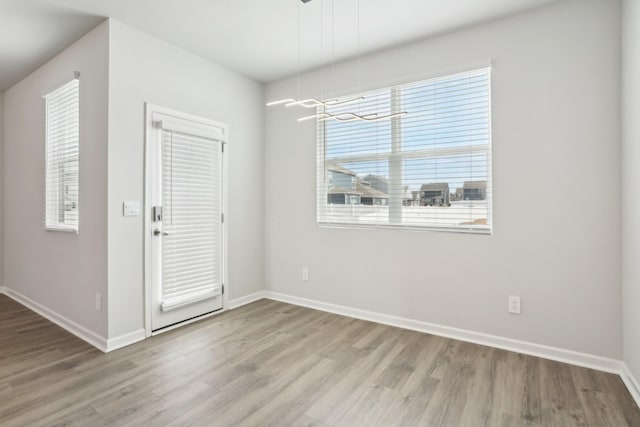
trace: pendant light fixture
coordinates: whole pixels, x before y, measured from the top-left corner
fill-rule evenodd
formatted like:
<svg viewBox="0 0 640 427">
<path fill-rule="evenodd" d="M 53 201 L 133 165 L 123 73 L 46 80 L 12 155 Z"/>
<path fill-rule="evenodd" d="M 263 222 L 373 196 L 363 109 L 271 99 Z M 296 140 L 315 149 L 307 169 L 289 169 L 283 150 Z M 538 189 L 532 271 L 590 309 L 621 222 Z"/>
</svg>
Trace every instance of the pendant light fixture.
<svg viewBox="0 0 640 427">
<path fill-rule="evenodd" d="M 309 98 L 302 100 L 298 101 L 289 98 L 270 102 L 265 105 L 269 106 L 273 106 L 283 104 L 287 107 L 294 106 L 299 106 L 307 108 L 328 107 L 351 104 L 359 102 L 365 99 L 363 97 L 359 97 L 346 100 L 330 99 L 332 100 L 323 101 L 313 98 Z"/>
<path fill-rule="evenodd" d="M 304 121 L 312 119 L 316 119 L 322 121 L 334 120 L 340 122 L 347 122 L 360 121 L 371 122 L 387 120 L 397 117 L 406 115 L 408 112 L 400 112 L 384 115 L 380 115 L 377 113 L 359 114 L 352 112 L 344 112 L 337 114 L 333 114 L 326 111 L 327 108 L 347 105 L 359 103 L 366 98 L 360 95 L 360 96 L 344 99 L 336 98 L 325 100 L 314 98 L 309 98 L 298 100 L 291 98 L 287 98 L 269 102 L 265 105 L 270 106 L 284 105 L 286 107 L 297 106 L 307 108 L 321 108 L 325 110 L 317 114 L 299 118 L 298 121 Z M 360 0 L 356 0 L 358 5 L 357 10 L 358 63 L 358 91 L 360 84 L 360 9 L 359 4 Z M 298 73 L 297 82 L 299 95 L 300 51 L 300 3 L 298 3 L 298 44 L 297 48 L 298 52 Z M 321 20 L 321 62 L 322 56 L 323 24 Z M 299 0 L 305 4 L 312 0 Z M 324 76 L 322 74 L 321 79 L 321 85 L 323 85 Z M 321 19 L 323 15 L 323 10 L 321 7 Z M 332 34 L 332 44 L 334 40 L 334 34 Z M 332 23 L 332 32 L 333 30 L 333 21 Z M 322 63 L 321 68 L 325 65 Z"/>
</svg>

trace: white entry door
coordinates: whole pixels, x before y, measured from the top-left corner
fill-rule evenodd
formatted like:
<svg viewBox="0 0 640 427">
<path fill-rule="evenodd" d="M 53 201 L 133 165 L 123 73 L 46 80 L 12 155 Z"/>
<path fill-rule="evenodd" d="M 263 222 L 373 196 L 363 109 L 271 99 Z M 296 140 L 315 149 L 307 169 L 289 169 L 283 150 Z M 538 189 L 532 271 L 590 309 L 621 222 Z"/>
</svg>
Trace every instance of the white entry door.
<svg viewBox="0 0 640 427">
<path fill-rule="evenodd" d="M 150 203 L 152 220 L 149 226 L 151 255 L 151 330 L 156 331 L 222 309 L 223 277 L 223 215 L 222 211 L 223 191 L 223 156 L 225 128 L 203 119 L 153 112 L 150 151 Z"/>
</svg>

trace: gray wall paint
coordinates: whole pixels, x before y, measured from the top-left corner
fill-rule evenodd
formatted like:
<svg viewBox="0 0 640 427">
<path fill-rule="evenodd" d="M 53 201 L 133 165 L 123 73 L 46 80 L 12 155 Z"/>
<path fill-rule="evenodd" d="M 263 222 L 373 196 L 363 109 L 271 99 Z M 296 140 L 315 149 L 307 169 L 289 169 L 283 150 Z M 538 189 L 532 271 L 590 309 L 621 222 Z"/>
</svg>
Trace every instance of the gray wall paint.
<svg viewBox="0 0 640 427">
<path fill-rule="evenodd" d="M 230 300 L 264 289 L 264 224 L 263 215 L 264 197 L 260 189 L 264 173 L 263 148 L 263 85 L 115 21 L 111 21 L 109 113 L 109 250 L 109 337 L 113 338 L 143 328 L 143 217 L 122 218 L 122 200 L 143 200 L 144 170 L 144 103 L 146 102 L 209 118 L 229 124 L 230 142 L 226 151 L 229 156 L 229 205 L 226 211 L 228 229 L 229 253 L 228 287 Z"/>
<path fill-rule="evenodd" d="M 640 3 L 636 0 L 624 0 L 623 5 L 623 84 L 623 112 L 622 166 L 623 246 L 623 301 L 624 359 L 636 378 L 640 378 L 640 264 L 638 260 L 640 253 L 640 201 L 637 196 L 637 186 L 640 180 L 640 53 L 637 49 L 640 45 L 640 29 L 637 24 L 640 20 Z"/>
<path fill-rule="evenodd" d="M 101 312 L 95 310 L 95 293 L 107 294 L 107 120 L 108 70 L 108 25 L 102 24 L 5 93 L 4 193 L 5 199 L 4 243 L 7 250 L 4 255 L 4 285 L 48 308 L 102 337 L 107 337 L 107 311 L 105 306 Z M 73 76 L 74 69 L 81 72 L 80 95 L 81 110 L 80 119 L 80 234 L 43 231 L 44 141 L 45 129 L 43 94 Z"/>
<path fill-rule="evenodd" d="M 315 124 L 295 122 L 304 111 L 272 107 L 266 109 L 266 259 L 268 289 L 297 296 L 608 357 L 621 358 L 621 249 L 619 163 L 620 66 L 619 1 L 572 0 L 506 19 L 390 50 L 362 58 L 362 87 L 369 87 L 469 66 L 491 59 L 493 63 L 493 122 L 494 236 L 443 233 L 358 230 L 317 228 L 315 224 Z M 325 68 L 325 87 L 344 93 L 352 92 L 357 83 L 357 65 L 353 62 Z M 297 94 L 295 77 L 267 85 L 267 101 Z M 300 76 L 301 96 L 318 95 L 320 72 Z M 522 315 L 507 314 L 507 295 L 522 296 Z M 302 266 L 310 267 L 310 282 L 300 281 Z M 554 203 L 540 203 L 551 194 L 559 195 Z"/>
<path fill-rule="evenodd" d="M 0 92 L 0 287 L 4 286 L 4 184 L 5 180 L 4 173 L 4 100 L 4 95 Z"/>
</svg>

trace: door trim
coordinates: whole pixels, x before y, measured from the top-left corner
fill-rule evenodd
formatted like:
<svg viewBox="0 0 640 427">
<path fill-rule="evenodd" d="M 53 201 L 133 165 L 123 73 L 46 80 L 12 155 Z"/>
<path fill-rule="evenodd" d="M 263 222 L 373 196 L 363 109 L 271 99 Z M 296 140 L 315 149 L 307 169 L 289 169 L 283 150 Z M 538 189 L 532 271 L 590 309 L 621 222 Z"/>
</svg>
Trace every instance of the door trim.
<svg viewBox="0 0 640 427">
<path fill-rule="evenodd" d="M 151 220 L 151 179 L 150 175 L 151 157 L 151 146 L 153 130 L 153 113 L 159 113 L 172 116 L 177 118 L 195 121 L 208 124 L 223 129 L 224 134 L 222 141 L 224 148 L 224 154 L 222 158 L 222 189 L 223 193 L 221 211 L 225 217 L 222 226 L 222 282 L 224 286 L 224 292 L 222 296 L 222 309 L 181 323 L 170 327 L 171 329 L 226 311 L 228 306 L 230 285 L 228 281 L 228 215 L 227 211 L 228 201 L 228 174 L 229 140 L 229 126 L 224 123 L 160 106 L 146 102 L 145 107 L 145 152 L 144 175 L 144 205 L 143 209 L 144 251 L 144 322 L 145 336 L 149 337 L 154 334 L 151 329 L 151 317 L 152 313 L 151 300 L 151 259 L 151 236 L 153 224 Z M 166 328 L 157 332 L 161 333 L 170 328 Z"/>
</svg>

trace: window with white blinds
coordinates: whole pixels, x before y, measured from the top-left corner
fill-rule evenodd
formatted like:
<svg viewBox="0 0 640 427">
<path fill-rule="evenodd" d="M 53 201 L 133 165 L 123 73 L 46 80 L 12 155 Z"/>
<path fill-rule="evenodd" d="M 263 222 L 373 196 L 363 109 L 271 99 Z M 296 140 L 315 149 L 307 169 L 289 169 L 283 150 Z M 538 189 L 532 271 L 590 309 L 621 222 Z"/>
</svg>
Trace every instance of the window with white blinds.
<svg viewBox="0 0 640 427">
<path fill-rule="evenodd" d="M 162 240 L 162 310 L 167 310 L 221 294 L 221 237 L 222 157 L 221 142 L 207 137 L 162 129 L 162 200 L 163 210 L 162 229 L 164 233 Z"/>
<path fill-rule="evenodd" d="M 45 152 L 46 156 L 45 187 L 45 229 L 49 230 L 70 231 L 78 232 L 79 228 L 79 79 L 73 79 L 45 96 L 46 121 Z"/>
<path fill-rule="evenodd" d="M 491 181 L 491 116 L 490 69 L 486 68 L 383 89 L 366 94 L 360 103 L 325 108 L 327 112 L 336 115 L 352 112 L 362 115 L 376 113 L 380 116 L 403 112 L 407 114 L 385 121 L 318 121 L 318 145 L 317 220 L 319 225 L 341 226 L 386 227 L 408 229 L 431 229 L 485 233 L 491 233 L 492 186 Z"/>
</svg>

